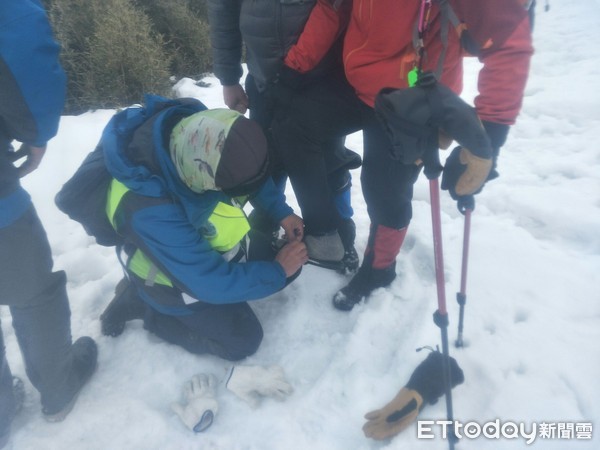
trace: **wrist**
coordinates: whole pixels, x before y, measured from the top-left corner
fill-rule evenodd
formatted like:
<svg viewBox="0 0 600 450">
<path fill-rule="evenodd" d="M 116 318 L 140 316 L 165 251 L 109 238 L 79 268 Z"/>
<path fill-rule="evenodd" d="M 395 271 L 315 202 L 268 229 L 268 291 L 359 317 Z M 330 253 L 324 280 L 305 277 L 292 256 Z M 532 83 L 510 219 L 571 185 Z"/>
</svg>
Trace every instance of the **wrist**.
<svg viewBox="0 0 600 450">
<path fill-rule="evenodd" d="M 494 156 L 496 156 L 500 148 L 505 144 L 509 130 L 509 125 L 492 122 L 483 120 L 482 123 L 487 134 L 490 140 L 492 147 L 494 151 Z"/>
</svg>

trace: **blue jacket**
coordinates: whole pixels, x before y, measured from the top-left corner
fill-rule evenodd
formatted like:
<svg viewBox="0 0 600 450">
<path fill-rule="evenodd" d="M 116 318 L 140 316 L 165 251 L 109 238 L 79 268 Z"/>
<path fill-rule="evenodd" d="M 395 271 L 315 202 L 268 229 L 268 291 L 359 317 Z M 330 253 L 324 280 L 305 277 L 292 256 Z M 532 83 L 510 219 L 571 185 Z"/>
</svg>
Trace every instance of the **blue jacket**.
<svg viewBox="0 0 600 450">
<path fill-rule="evenodd" d="M 30 206 L 30 197 L 20 186 L 17 171 L 10 158 L 12 140 L 37 146 L 43 146 L 56 134 L 61 113 L 64 106 L 66 87 L 66 78 L 59 62 L 59 45 L 53 40 L 52 31 L 45 12 L 38 0 L 1 0 L 0 5 L 0 228 L 8 226 L 20 217 Z"/>
<path fill-rule="evenodd" d="M 118 230 L 126 240 L 144 252 L 159 269 L 168 277 L 177 289 L 202 302 L 218 304 L 234 303 L 263 298 L 285 287 L 286 275 L 280 264 L 273 261 L 253 261 L 242 263 L 227 262 L 198 232 L 219 201 L 230 203 L 231 199 L 222 192 L 213 190 L 200 195 L 188 189 L 179 178 L 166 148 L 172 128 L 182 118 L 207 108 L 194 99 L 170 100 L 148 95 L 145 108 L 129 108 L 116 115 L 106 127 L 101 140 L 107 167 L 112 176 L 131 189 L 121 202 L 116 215 Z M 254 206 L 262 208 L 278 222 L 293 212 L 269 177 L 259 191 L 251 200 Z M 176 300 L 171 294 L 144 299 L 162 312 L 169 314 L 185 314 L 186 309 L 178 291 Z M 137 127 L 131 136 L 131 126 Z"/>
</svg>

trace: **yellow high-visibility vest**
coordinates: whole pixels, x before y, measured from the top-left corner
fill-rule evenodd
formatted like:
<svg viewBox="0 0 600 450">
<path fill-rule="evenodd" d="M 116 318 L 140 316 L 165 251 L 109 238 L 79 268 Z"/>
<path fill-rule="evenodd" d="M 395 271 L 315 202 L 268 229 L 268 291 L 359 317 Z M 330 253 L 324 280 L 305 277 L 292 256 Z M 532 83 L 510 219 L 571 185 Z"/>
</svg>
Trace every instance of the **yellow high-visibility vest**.
<svg viewBox="0 0 600 450">
<path fill-rule="evenodd" d="M 207 222 L 206 232 L 203 236 L 215 250 L 223 254 L 229 252 L 238 246 L 250 229 L 247 218 L 241 207 L 218 202 Z M 141 250 L 137 249 L 127 263 L 127 269 L 146 281 L 150 285 L 155 283 L 171 287 L 173 286 L 169 278 L 153 264 L 150 260 Z M 109 187 L 107 195 L 106 213 L 111 224 L 116 230 L 115 215 L 118 207 L 124 196 L 129 190 L 125 185 L 114 178 Z"/>
</svg>

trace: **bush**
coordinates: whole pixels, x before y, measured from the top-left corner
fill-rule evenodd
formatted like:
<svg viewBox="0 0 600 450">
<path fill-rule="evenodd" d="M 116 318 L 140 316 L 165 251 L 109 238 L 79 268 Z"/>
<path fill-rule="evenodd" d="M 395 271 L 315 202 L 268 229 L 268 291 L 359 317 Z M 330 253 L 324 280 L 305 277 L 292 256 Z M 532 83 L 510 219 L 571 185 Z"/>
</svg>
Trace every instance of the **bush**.
<svg viewBox="0 0 600 450">
<path fill-rule="evenodd" d="M 210 48 L 207 23 L 205 19 L 205 1 L 194 1 L 194 8 L 190 8 L 189 0 L 45 0 L 57 39 L 62 45 L 62 62 L 68 76 L 67 113 L 78 113 L 90 109 L 119 107 L 141 102 L 144 94 L 149 92 L 168 96 L 170 90 L 170 77 L 196 77 L 210 68 Z"/>
<path fill-rule="evenodd" d="M 161 34 L 165 40 L 167 52 L 172 56 L 171 68 L 171 74 L 177 78 L 188 77 L 197 79 L 210 70 L 211 60 L 209 33 L 209 28 L 206 17 L 206 10 L 202 6 L 205 2 L 185 0 L 136 0 L 139 6 L 151 19 L 155 30 Z"/>
</svg>

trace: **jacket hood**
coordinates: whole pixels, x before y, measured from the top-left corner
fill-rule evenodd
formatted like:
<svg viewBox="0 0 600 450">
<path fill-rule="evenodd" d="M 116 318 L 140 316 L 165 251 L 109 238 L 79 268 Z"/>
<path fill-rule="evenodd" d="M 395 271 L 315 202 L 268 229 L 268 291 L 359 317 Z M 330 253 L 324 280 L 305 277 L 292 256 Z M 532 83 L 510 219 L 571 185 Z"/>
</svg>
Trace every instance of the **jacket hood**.
<svg viewBox="0 0 600 450">
<path fill-rule="evenodd" d="M 145 98 L 145 106 L 127 108 L 114 116 L 104 130 L 101 141 L 107 168 L 111 175 L 137 194 L 150 197 L 170 197 L 181 204 L 190 222 L 199 229 L 208 218 L 217 202 L 223 198 L 223 193 L 214 192 L 211 196 L 209 191 L 201 196 L 191 191 L 181 180 L 169 155 L 168 146 L 170 133 L 174 125 L 181 119 L 206 109 L 202 103 L 194 99 L 182 99 L 172 100 L 148 94 Z"/>
</svg>

